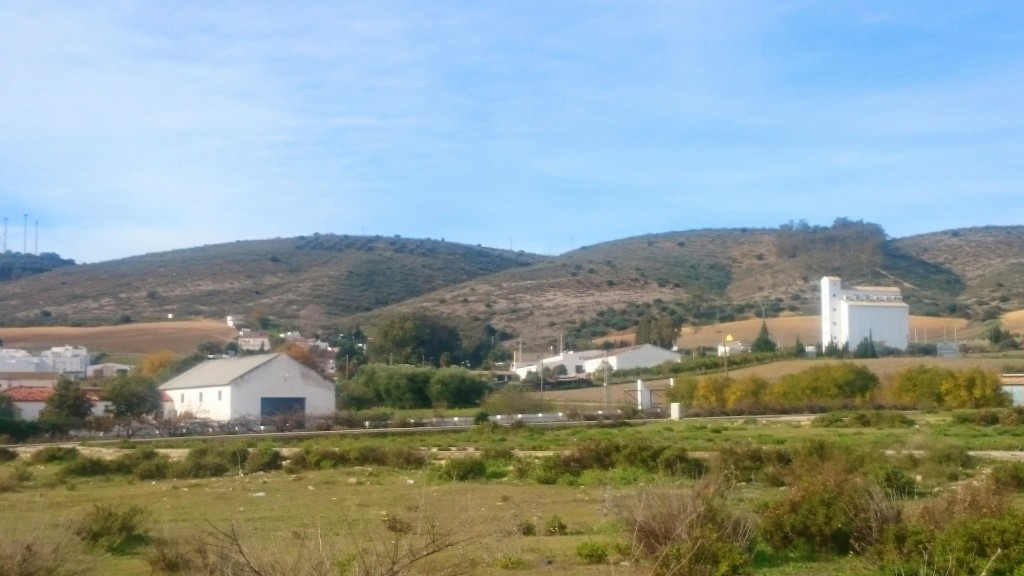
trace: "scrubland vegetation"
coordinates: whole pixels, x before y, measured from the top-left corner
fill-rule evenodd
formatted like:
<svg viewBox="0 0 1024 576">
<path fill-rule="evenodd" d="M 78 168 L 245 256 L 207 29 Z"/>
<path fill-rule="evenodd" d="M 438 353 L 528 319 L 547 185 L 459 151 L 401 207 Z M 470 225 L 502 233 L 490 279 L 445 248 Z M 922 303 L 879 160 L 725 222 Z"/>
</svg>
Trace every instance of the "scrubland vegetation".
<svg viewBox="0 0 1024 576">
<path fill-rule="evenodd" d="M 1024 561 L 1024 532 L 1019 521 L 1024 461 L 993 460 L 984 450 L 1013 450 L 1024 447 L 1024 409 L 994 407 L 951 411 L 896 412 L 868 410 L 832 411 L 810 419 L 701 419 L 633 425 L 615 422 L 564 429 L 479 425 L 465 431 L 372 437 L 338 436 L 291 442 L 180 440 L 169 451 L 131 442 L 102 448 L 52 446 L 36 450 L 0 450 L 0 502 L 11 521 L 0 527 L 0 574 L 347 574 L 526 573 L 555 571 L 568 574 L 1013 574 Z"/>
</svg>

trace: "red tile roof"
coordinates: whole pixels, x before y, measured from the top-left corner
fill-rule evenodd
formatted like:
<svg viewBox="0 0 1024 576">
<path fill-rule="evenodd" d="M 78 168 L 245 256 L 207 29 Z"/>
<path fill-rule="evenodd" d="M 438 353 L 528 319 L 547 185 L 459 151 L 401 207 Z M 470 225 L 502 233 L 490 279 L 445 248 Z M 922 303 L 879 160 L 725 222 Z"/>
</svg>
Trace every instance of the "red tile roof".
<svg viewBox="0 0 1024 576">
<path fill-rule="evenodd" d="M 14 402 L 45 402 L 54 392 L 53 388 L 43 387 L 33 387 L 17 386 L 8 389 L 2 393 L 10 397 Z"/>
</svg>

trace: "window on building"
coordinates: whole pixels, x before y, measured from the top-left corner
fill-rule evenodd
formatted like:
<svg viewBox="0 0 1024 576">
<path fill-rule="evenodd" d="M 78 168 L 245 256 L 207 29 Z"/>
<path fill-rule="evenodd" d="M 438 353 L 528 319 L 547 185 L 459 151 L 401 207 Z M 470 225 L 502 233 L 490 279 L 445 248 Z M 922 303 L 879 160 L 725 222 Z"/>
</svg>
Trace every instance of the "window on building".
<svg viewBox="0 0 1024 576">
<path fill-rule="evenodd" d="M 218 401 L 221 401 L 222 399 L 222 391 L 218 391 L 217 393 L 217 397 Z"/>
<path fill-rule="evenodd" d="M 199 392 L 198 397 L 198 401 L 201 403 L 203 400 L 203 393 L 201 392 Z"/>
</svg>

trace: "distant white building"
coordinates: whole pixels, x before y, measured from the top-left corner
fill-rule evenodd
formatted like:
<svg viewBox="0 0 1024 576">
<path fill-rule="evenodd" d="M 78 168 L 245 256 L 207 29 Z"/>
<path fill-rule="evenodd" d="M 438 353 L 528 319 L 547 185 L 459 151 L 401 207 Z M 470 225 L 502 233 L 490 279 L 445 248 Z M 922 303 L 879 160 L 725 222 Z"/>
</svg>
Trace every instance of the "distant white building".
<svg viewBox="0 0 1024 576">
<path fill-rule="evenodd" d="M 269 352 L 271 345 L 269 335 L 265 332 L 244 329 L 239 332 L 238 345 L 240 351 L 255 352 Z"/>
<path fill-rule="evenodd" d="M 838 348 L 848 344 L 851 349 L 855 347 L 865 338 L 870 337 L 876 344 L 905 351 L 908 345 L 909 323 L 909 306 L 903 301 L 900 289 L 892 287 L 860 286 L 844 287 L 840 277 L 822 277 L 821 282 L 821 303 L 822 343 L 823 347 L 833 342 Z"/>
<path fill-rule="evenodd" d="M 0 373 L 54 373 L 76 377 L 86 377 L 89 366 L 89 355 L 86 348 L 75 346 L 62 346 L 43 351 L 39 356 L 35 356 L 22 349 L 0 349 Z"/>
<path fill-rule="evenodd" d="M 79 346 L 63 346 L 61 347 L 54 347 L 49 350 L 41 352 L 40 356 L 48 360 L 51 364 L 54 372 L 61 374 L 78 377 L 86 377 L 90 363 L 89 353 L 86 348 Z"/>
</svg>

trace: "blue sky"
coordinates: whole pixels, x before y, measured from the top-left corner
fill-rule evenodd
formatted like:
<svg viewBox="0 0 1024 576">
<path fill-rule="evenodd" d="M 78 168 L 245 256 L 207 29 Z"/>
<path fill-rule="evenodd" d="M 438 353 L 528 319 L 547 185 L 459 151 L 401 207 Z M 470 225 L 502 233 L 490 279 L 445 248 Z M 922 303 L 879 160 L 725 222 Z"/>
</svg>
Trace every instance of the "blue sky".
<svg viewBox="0 0 1024 576">
<path fill-rule="evenodd" d="M 839 216 L 879 223 L 894 237 L 959 227 L 1024 223 L 1024 2 L 593 1 L 431 2 L 37 2 L 0 2 L 0 216 L 8 218 L 8 250 L 24 248 L 23 214 L 29 214 L 28 251 L 35 251 L 34 221 L 39 220 L 38 248 L 86 263 L 213 243 L 320 233 L 403 235 L 555 254 L 581 246 L 646 233 L 718 227 L 775 227 L 792 219 L 827 225 Z"/>
</svg>

